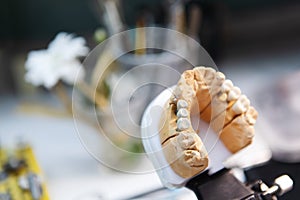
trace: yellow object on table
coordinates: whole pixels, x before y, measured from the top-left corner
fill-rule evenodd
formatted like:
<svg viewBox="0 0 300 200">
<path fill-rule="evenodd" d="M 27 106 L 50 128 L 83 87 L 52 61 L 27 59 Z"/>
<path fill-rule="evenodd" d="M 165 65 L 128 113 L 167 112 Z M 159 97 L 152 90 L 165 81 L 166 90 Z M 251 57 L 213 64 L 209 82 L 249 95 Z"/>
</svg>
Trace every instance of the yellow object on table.
<svg viewBox="0 0 300 200">
<path fill-rule="evenodd" d="M 44 184 L 41 179 L 42 173 L 40 168 L 35 158 L 32 148 L 28 145 L 20 145 L 22 146 L 14 150 L 4 149 L 0 148 L 0 199 L 11 200 L 49 200 L 48 193 Z"/>
</svg>

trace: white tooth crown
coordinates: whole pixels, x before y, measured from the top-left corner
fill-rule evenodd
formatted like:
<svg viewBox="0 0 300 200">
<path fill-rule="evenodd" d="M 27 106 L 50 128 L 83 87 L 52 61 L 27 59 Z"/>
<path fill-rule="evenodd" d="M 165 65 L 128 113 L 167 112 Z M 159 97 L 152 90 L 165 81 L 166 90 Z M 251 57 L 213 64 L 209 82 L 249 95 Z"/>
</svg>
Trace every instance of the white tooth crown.
<svg viewBox="0 0 300 200">
<path fill-rule="evenodd" d="M 250 105 L 250 101 L 249 100 L 245 95 L 241 95 L 237 101 L 236 101 L 232 107 L 232 110 L 237 114 L 241 114 L 247 111 Z"/>
<path fill-rule="evenodd" d="M 186 118 L 179 118 L 177 121 L 177 127 L 179 131 L 182 131 L 188 129 L 190 126 L 190 121 Z"/>
<path fill-rule="evenodd" d="M 212 81 L 214 80 L 216 71 L 214 69 L 210 68 L 206 68 L 205 70 L 205 74 L 204 76 L 205 82 L 207 85 L 211 85 Z"/>
<path fill-rule="evenodd" d="M 181 99 L 177 101 L 177 110 L 181 109 L 182 108 L 187 108 L 188 106 L 188 105 L 187 101 Z"/>
<path fill-rule="evenodd" d="M 177 102 L 177 98 L 178 97 L 174 96 L 171 101 L 172 103 L 176 103 Z"/>
<path fill-rule="evenodd" d="M 253 125 L 256 123 L 257 114 L 254 112 L 256 112 L 254 108 L 252 107 L 250 107 L 248 111 L 246 113 L 246 122 L 247 120 L 248 124 Z"/>
<path fill-rule="evenodd" d="M 226 77 L 225 76 L 222 72 L 216 72 L 216 80 L 219 81 L 224 81 Z"/>
<path fill-rule="evenodd" d="M 187 118 L 189 114 L 187 109 L 183 108 L 179 109 L 177 112 L 177 117 L 179 118 L 183 118 L 181 117 L 186 118 Z"/>
<path fill-rule="evenodd" d="M 203 67 L 198 67 L 200 68 L 195 68 L 195 80 L 198 81 L 202 82 L 204 80 L 205 70 Z"/>
<path fill-rule="evenodd" d="M 229 91 L 227 99 L 229 101 L 236 100 L 240 97 L 241 93 L 241 92 L 240 88 L 239 88 L 235 86 L 236 87 L 234 87 Z"/>
<path fill-rule="evenodd" d="M 224 92 L 228 92 L 233 88 L 233 84 L 232 81 L 227 79 L 227 80 L 224 81 L 221 87 L 221 91 Z"/>
<path fill-rule="evenodd" d="M 195 144 L 196 142 L 194 134 L 191 132 L 189 132 L 185 133 L 183 132 L 179 134 L 178 139 L 177 137 L 178 142 L 183 149 L 187 149 L 195 147 Z"/>
</svg>

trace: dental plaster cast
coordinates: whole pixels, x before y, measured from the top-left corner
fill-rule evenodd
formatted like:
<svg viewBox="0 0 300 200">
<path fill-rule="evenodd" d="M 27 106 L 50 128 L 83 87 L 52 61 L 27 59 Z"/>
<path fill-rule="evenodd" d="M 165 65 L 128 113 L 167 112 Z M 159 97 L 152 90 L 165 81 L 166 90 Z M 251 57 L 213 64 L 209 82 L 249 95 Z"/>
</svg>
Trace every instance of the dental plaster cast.
<svg viewBox="0 0 300 200">
<path fill-rule="evenodd" d="M 208 154 L 202 141 L 198 134 L 198 130 L 194 130 L 191 124 L 191 115 L 199 116 L 199 118 L 209 124 L 212 129 L 219 137 L 225 146 L 231 153 L 235 153 L 250 144 L 254 135 L 254 126 L 257 116 L 257 111 L 250 105 L 250 101 L 245 95 L 241 94 L 241 90 L 237 87 L 233 85 L 232 81 L 226 79 L 224 74 L 207 67 L 197 67 L 192 70 L 188 70 L 184 72 L 176 86 L 173 94 L 165 106 L 166 108 L 161 120 L 163 124 L 160 133 L 160 139 L 166 159 L 174 171 L 180 176 L 184 178 L 189 178 L 201 172 L 207 168 L 209 160 Z"/>
</svg>

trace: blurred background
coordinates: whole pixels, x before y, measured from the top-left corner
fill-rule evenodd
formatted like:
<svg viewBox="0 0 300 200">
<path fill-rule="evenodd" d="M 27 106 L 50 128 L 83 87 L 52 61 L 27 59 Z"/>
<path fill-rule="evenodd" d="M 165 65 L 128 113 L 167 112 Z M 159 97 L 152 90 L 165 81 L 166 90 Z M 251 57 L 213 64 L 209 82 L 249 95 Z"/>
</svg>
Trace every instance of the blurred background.
<svg viewBox="0 0 300 200">
<path fill-rule="evenodd" d="M 35 88 L 24 81 L 24 65 L 29 51 L 46 48 L 49 42 L 60 32 L 74 33 L 85 38 L 91 50 L 100 42 L 97 33 L 104 30 L 107 36 L 135 27 L 152 26 L 170 28 L 186 34 L 199 42 L 211 56 L 220 70 L 240 88 L 257 108 L 260 114 L 257 131 L 264 139 L 273 153 L 273 159 L 261 166 L 247 170 L 246 175 L 249 180 L 260 178 L 270 181 L 279 175 L 286 173 L 295 179 L 295 189 L 287 195 L 287 199 L 296 199 L 299 195 L 299 181 L 300 152 L 298 147 L 300 143 L 299 126 L 297 122 L 300 118 L 300 110 L 297 102 L 300 102 L 300 73 L 300 2 L 296 0 L 267 0 L 263 1 L 255 0 L 202 0 L 164 1 L 124 0 L 118 1 L 42 0 L 38 1 L 2 0 L 0 8 L 0 138 L 4 144 L 11 143 L 18 137 L 25 137 L 37 150 L 37 156 L 48 180 L 50 195 L 56 199 L 85 199 L 84 195 L 95 194 L 111 198 L 119 198 L 123 196 L 114 194 L 105 180 L 119 188 L 126 183 L 128 187 L 134 187 L 141 192 L 161 186 L 155 174 L 133 177 L 105 170 L 87 153 L 76 136 L 76 131 L 72 120 L 57 112 L 49 112 L 40 107 L 32 106 L 37 104 L 59 110 L 63 108 L 57 98 L 41 87 Z M 128 196 L 136 194 L 125 187 L 119 191 Z M 108 6 L 104 2 L 117 2 L 118 10 Z M 137 183 L 143 182 L 149 180 L 149 187 L 143 187 Z M 122 24 L 115 18 L 111 18 L 115 13 L 119 14 Z M 75 189 L 74 194 L 66 192 Z"/>
<path fill-rule="evenodd" d="M 190 12 L 185 13 L 185 22 L 191 28 L 186 31 L 190 35 L 197 37 L 201 41 L 201 45 L 206 49 L 217 63 L 219 67 L 226 67 L 223 61 L 239 57 L 255 55 L 256 56 L 263 56 L 275 54 L 284 56 L 290 52 L 298 50 L 300 40 L 298 36 L 300 31 L 299 20 L 299 3 L 295 0 L 279 1 L 281 0 L 268 0 L 263 2 L 257 1 L 237 1 L 233 0 L 223 1 L 216 0 L 212 1 L 185 1 L 184 9 Z M 97 28 L 104 26 L 103 13 L 97 1 L 49 1 L 45 0 L 37 2 L 35 1 L 5 1 L 1 2 L 1 8 L 0 16 L 1 24 L 0 35 L 1 45 L 0 49 L 1 75 L 0 93 L 18 93 L 18 66 L 16 59 L 22 59 L 22 55 L 26 55 L 29 50 L 36 49 L 45 48 L 47 44 L 59 31 L 73 32 L 79 35 L 83 35 L 89 42 L 91 48 L 97 44 L 92 38 Z M 141 1 L 125 0 L 121 3 L 124 19 L 128 28 L 132 28 L 136 26 L 136 17 L 148 12 L 153 14 L 156 26 L 168 27 L 170 20 L 170 5 L 169 1 L 152 1 L 145 4 Z"/>
<path fill-rule="evenodd" d="M 299 34 L 300 30 L 299 21 L 299 5 L 298 1 L 292 0 L 285 1 L 275 0 L 270 0 L 262 2 L 258 1 L 233 1 L 235 0 L 221 1 L 216 0 L 214 1 L 188 1 L 187 5 L 185 9 L 191 9 L 191 7 L 200 8 L 199 13 L 194 15 L 196 19 L 199 14 L 199 19 L 192 31 L 199 36 L 201 43 L 218 63 L 222 67 L 222 60 L 234 57 L 252 54 L 262 55 L 274 52 L 286 54 L 286 51 L 291 51 L 299 46 Z M 103 25 L 103 20 L 101 20 L 101 14 L 96 1 L 38 1 L 1 1 L 1 28 L 0 32 L 1 46 L 0 54 L 1 66 L 1 79 L 0 89 L 1 93 L 6 92 L 18 92 L 16 72 L 14 72 L 16 58 L 32 49 L 44 48 L 47 43 L 53 38 L 55 34 L 61 31 L 72 32 L 85 36 L 93 46 L 93 41 L 92 37 L 95 30 Z M 135 23 L 131 19 L 141 12 L 142 3 L 138 1 L 125 1 L 121 4 L 124 8 L 124 14 L 130 28 L 134 27 Z M 161 20 L 161 24 L 166 23 L 168 16 L 167 10 L 161 1 L 152 1 L 149 10 L 156 8 L 154 14 Z M 187 22 L 194 23 L 193 20 L 188 20 L 192 17 L 187 15 Z M 194 12 L 188 12 L 189 15 Z"/>
</svg>

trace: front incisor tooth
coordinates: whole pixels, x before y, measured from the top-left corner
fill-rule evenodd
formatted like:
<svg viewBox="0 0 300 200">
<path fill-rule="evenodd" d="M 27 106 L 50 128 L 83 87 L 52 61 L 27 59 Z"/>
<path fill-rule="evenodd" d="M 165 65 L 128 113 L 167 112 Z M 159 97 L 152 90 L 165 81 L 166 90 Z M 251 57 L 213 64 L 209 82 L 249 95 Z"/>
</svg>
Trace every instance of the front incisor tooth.
<svg viewBox="0 0 300 200">
<path fill-rule="evenodd" d="M 181 109 L 182 108 L 187 108 L 188 106 L 188 105 L 187 101 L 181 99 L 177 101 L 177 110 Z"/>
<path fill-rule="evenodd" d="M 237 101 L 236 101 L 232 107 L 232 110 L 237 114 L 241 114 L 247 111 L 250 105 L 250 101 L 245 95 L 241 95 Z"/>
<path fill-rule="evenodd" d="M 194 77 L 196 81 L 198 81 L 202 82 L 204 79 L 205 72 L 205 68 L 203 67 L 198 67 L 194 68 Z"/>
<path fill-rule="evenodd" d="M 224 92 L 228 92 L 233 88 L 233 84 L 232 81 L 227 79 L 227 80 L 224 81 L 221 87 L 221 91 Z"/>
<path fill-rule="evenodd" d="M 216 78 L 215 76 L 216 81 L 221 82 L 223 82 L 224 81 L 226 77 L 225 76 L 222 72 L 216 72 Z"/>
<path fill-rule="evenodd" d="M 179 131 L 182 131 L 188 129 L 190 127 L 190 123 L 189 119 L 185 118 L 179 118 L 177 121 L 177 127 Z"/>
<path fill-rule="evenodd" d="M 234 87 L 229 91 L 227 100 L 230 101 L 236 100 L 240 97 L 241 93 L 241 92 L 240 88 L 236 87 Z"/>
<path fill-rule="evenodd" d="M 225 79 L 225 75 L 221 72 L 216 72 L 215 77 L 212 83 L 211 84 L 209 89 L 212 97 L 216 95 L 217 93 L 221 91 L 221 87 Z"/>
<path fill-rule="evenodd" d="M 182 118 L 187 118 L 189 114 L 187 109 L 183 108 L 182 108 L 178 110 L 177 113 L 177 117 L 179 118 L 184 117 Z"/>
<path fill-rule="evenodd" d="M 215 77 L 216 73 L 216 71 L 214 69 L 210 68 L 206 68 L 205 71 L 205 75 L 204 77 L 205 81 L 204 79 L 205 84 L 210 85 L 211 85 L 211 84 Z"/>
</svg>

